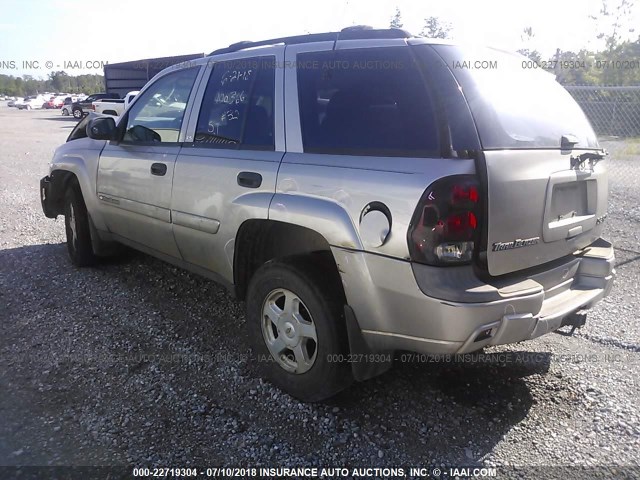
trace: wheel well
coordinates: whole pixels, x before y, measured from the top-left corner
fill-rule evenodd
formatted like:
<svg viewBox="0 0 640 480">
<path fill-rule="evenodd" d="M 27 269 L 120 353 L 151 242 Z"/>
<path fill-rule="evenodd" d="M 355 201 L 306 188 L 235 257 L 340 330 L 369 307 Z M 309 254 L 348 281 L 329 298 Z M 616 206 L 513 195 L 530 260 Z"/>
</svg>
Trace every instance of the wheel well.
<svg viewBox="0 0 640 480">
<path fill-rule="evenodd" d="M 117 112 L 114 110 L 106 110 L 102 112 L 103 114 L 114 115 L 112 116 L 117 116 Z"/>
<path fill-rule="evenodd" d="M 64 200 L 67 189 L 74 183 L 80 185 L 76 176 L 73 172 L 63 170 L 53 170 L 49 176 L 52 184 L 51 193 L 52 205 L 55 210 L 56 214 L 63 214 L 64 210 Z"/>
<path fill-rule="evenodd" d="M 257 269 L 266 262 L 275 258 L 294 257 L 300 257 L 307 261 L 312 260 L 314 264 L 323 269 L 329 283 L 333 284 L 344 298 L 344 293 L 338 269 L 328 243 L 324 237 L 316 231 L 296 225 L 270 220 L 248 220 L 241 225 L 236 238 L 234 256 L 234 280 L 236 297 L 240 300 L 244 300 L 250 280 Z"/>
</svg>

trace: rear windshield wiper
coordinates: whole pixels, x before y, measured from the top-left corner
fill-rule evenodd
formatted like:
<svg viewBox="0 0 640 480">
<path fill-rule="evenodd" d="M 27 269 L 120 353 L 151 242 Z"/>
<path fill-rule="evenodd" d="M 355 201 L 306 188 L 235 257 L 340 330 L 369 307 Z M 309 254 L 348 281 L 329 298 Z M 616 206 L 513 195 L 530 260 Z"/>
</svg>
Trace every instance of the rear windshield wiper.
<svg viewBox="0 0 640 480">
<path fill-rule="evenodd" d="M 603 150 L 603 153 L 591 152 L 583 153 L 575 157 L 571 156 L 571 168 L 573 169 L 578 167 L 584 163 L 585 161 L 589 161 L 592 168 L 599 161 L 604 159 L 608 152 Z"/>
</svg>

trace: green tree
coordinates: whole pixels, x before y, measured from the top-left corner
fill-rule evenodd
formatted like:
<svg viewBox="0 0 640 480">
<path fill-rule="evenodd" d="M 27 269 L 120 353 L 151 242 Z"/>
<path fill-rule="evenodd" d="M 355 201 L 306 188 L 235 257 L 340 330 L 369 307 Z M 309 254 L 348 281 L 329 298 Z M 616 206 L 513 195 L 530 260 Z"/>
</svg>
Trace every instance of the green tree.
<svg viewBox="0 0 640 480">
<path fill-rule="evenodd" d="M 535 49 L 531 49 L 534 42 L 535 35 L 533 32 L 533 28 L 529 26 L 524 29 L 521 35 L 521 40 L 524 46 L 525 47 L 516 51 L 521 54 L 538 63 L 541 61 L 541 54 Z"/>
<path fill-rule="evenodd" d="M 601 83 L 607 85 L 640 85 L 640 37 L 634 42 L 627 41 L 619 43 L 614 49 L 610 51 L 600 60 L 599 65 L 601 68 Z"/>
<path fill-rule="evenodd" d="M 69 89 L 70 85 L 69 76 L 66 72 L 62 71 L 58 71 L 49 73 L 49 82 L 53 90 L 57 92 L 63 92 Z"/>
<path fill-rule="evenodd" d="M 16 91 L 15 95 L 21 97 L 25 96 L 26 92 L 25 90 L 25 86 L 22 78 L 21 77 L 17 77 L 15 81 L 16 89 Z"/>
<path fill-rule="evenodd" d="M 595 53 L 583 49 L 576 53 L 571 51 L 563 51 L 557 50 L 555 58 L 556 62 L 552 73 L 554 73 L 558 82 L 564 85 L 596 85 L 601 83 L 599 72 L 595 65 L 596 57 Z"/>
<path fill-rule="evenodd" d="M 445 39 L 450 38 L 451 31 L 452 29 L 451 24 L 441 21 L 438 17 L 430 16 L 425 19 L 425 24 L 423 28 L 420 33 L 420 35 L 430 38 L 436 38 Z"/>
<path fill-rule="evenodd" d="M 626 24 L 626 20 L 631 17 L 631 13 L 635 6 L 635 0 L 603 0 L 599 11 L 599 15 L 589 17 L 595 22 L 599 32 L 596 38 L 605 40 L 605 48 L 607 52 L 612 53 L 620 44 L 623 40 L 625 33 L 634 33 L 634 28 Z"/>
<path fill-rule="evenodd" d="M 401 18 L 401 14 L 400 9 L 396 6 L 396 11 L 390 23 L 390 28 L 402 28 L 403 24 Z"/>
<path fill-rule="evenodd" d="M 91 74 L 90 75 L 70 76 L 65 72 L 59 71 L 50 73 L 47 79 L 37 79 L 30 75 L 25 75 L 22 77 L 16 77 L 0 74 L 0 93 L 21 97 L 44 92 L 91 93 L 101 92 L 105 90 L 104 76 Z"/>
</svg>

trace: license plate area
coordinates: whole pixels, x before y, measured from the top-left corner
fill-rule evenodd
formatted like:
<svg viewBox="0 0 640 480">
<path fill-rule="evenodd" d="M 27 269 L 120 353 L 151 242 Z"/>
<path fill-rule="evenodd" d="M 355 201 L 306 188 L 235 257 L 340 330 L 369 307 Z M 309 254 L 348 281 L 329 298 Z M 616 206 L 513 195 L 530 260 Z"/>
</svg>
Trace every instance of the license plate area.
<svg viewBox="0 0 640 480">
<path fill-rule="evenodd" d="M 574 182 L 554 185 L 552 192 L 551 209 L 550 214 L 554 221 L 560 221 L 579 216 L 583 216 L 589 214 L 588 210 L 587 187 L 587 182 L 583 181 Z"/>
<path fill-rule="evenodd" d="M 597 178 L 579 178 L 575 171 L 555 173 L 550 177 L 547 192 L 543 230 L 543 242 L 551 242 L 575 237 L 590 230 L 596 225 L 597 189 Z"/>
</svg>

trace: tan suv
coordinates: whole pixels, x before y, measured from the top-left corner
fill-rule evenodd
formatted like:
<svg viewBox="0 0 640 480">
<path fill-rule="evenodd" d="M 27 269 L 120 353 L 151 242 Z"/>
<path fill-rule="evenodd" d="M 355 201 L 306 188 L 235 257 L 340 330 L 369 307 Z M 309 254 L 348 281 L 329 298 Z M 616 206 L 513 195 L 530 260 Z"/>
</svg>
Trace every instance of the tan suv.
<svg viewBox="0 0 640 480">
<path fill-rule="evenodd" d="M 613 279 L 613 248 L 600 237 L 607 210 L 607 174 L 604 154 L 584 113 L 550 74 L 522 69 L 523 57 L 490 49 L 472 49 L 409 35 L 406 31 L 351 28 L 342 31 L 235 44 L 201 59 L 167 68 L 146 85 L 117 123 L 109 117 L 86 118 L 55 153 L 49 176 L 41 180 L 42 204 L 47 217 L 65 216 L 68 250 L 73 263 L 83 267 L 121 243 L 221 282 L 245 305 L 257 361 L 265 376 L 296 397 L 313 402 L 331 396 L 355 380 L 364 380 L 389 368 L 397 349 L 438 355 L 472 352 L 487 346 L 529 340 L 564 326 L 581 327 L 585 311 L 609 293 Z"/>
</svg>

